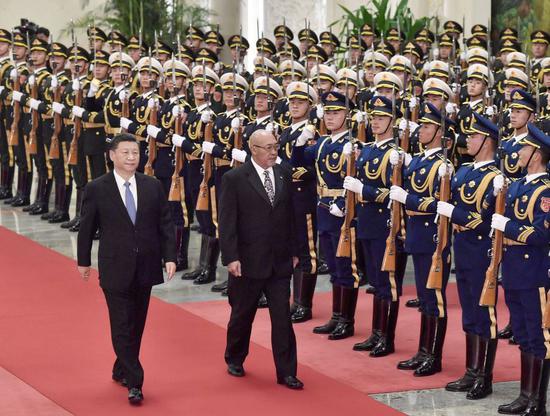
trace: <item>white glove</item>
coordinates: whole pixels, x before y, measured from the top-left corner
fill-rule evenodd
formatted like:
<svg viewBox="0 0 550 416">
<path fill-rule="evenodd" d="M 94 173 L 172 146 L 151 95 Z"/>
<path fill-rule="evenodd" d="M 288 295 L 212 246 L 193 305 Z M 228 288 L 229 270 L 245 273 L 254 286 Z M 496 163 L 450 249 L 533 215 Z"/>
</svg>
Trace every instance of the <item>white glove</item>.
<svg viewBox="0 0 550 416">
<path fill-rule="evenodd" d="M 350 176 L 346 176 L 343 183 L 343 188 L 345 189 L 361 195 L 362 193 L 363 187 L 363 183 L 358 179 Z"/>
<path fill-rule="evenodd" d="M 393 185 L 390 189 L 389 198 L 392 200 L 400 202 L 400 203 L 405 205 L 408 194 L 408 192 L 399 186 Z"/>
<path fill-rule="evenodd" d="M 2 94 L 5 89 L 5 87 L 0 85 L 0 94 Z"/>
<path fill-rule="evenodd" d="M 184 140 L 185 142 L 186 138 L 182 136 L 177 134 L 173 134 L 172 137 L 172 143 L 177 147 L 181 147 L 183 142 Z"/>
<path fill-rule="evenodd" d="M 437 48 L 436 47 L 433 51 L 433 55 L 434 59 L 437 59 L 439 56 L 439 49 Z"/>
<path fill-rule="evenodd" d="M 341 218 L 345 216 L 344 212 L 335 204 L 331 204 L 329 210 L 330 214 L 335 216 Z"/>
<path fill-rule="evenodd" d="M 494 196 L 497 196 L 499 194 L 503 187 L 505 182 L 505 179 L 503 175 L 501 174 L 497 175 L 496 175 L 493 180 L 493 192 Z"/>
<path fill-rule="evenodd" d="M 453 168 L 452 164 L 443 163 L 439 166 L 438 170 L 438 174 L 439 178 L 440 178 L 446 175 L 451 176 L 453 172 Z"/>
<path fill-rule="evenodd" d="M 446 113 L 450 115 L 455 113 L 457 110 L 457 106 L 455 103 L 449 102 L 448 104 L 447 102 L 445 109 L 446 109 Z"/>
<path fill-rule="evenodd" d="M 82 118 L 82 116 L 85 111 L 85 109 L 81 107 L 77 106 L 73 106 L 72 108 L 72 112 L 74 116 L 78 118 Z"/>
<path fill-rule="evenodd" d="M 266 126 L 266 131 L 274 134 L 275 135 L 277 134 L 278 130 L 278 125 L 275 123 L 268 123 Z"/>
<path fill-rule="evenodd" d="M 437 212 L 438 214 L 446 217 L 451 218 L 455 207 L 451 204 L 447 202 L 441 201 L 440 200 L 437 204 Z"/>
<path fill-rule="evenodd" d="M 247 153 L 244 150 L 232 148 L 232 159 L 238 162 L 242 163 L 246 162 Z"/>
<path fill-rule="evenodd" d="M 31 74 L 28 78 L 28 83 L 29 87 L 31 87 L 32 88 L 35 84 L 35 78 L 34 74 Z"/>
<path fill-rule="evenodd" d="M 409 109 L 412 110 L 417 107 L 418 102 L 417 98 L 414 96 L 412 96 L 409 101 Z"/>
<path fill-rule="evenodd" d="M 406 129 L 408 123 L 410 133 L 411 132 L 413 132 L 418 126 L 418 124 L 409 120 L 405 119 L 401 119 L 400 123 L 399 124 L 399 128 L 402 132 L 403 131 Z"/>
<path fill-rule="evenodd" d="M 466 54 L 463 50 L 460 54 L 460 59 L 461 61 L 465 61 L 466 59 Z"/>
<path fill-rule="evenodd" d="M 488 106 L 487 108 L 486 106 L 485 114 L 489 117 L 491 117 L 495 115 L 496 114 L 496 110 L 495 106 Z"/>
<path fill-rule="evenodd" d="M 130 125 L 133 123 L 132 120 L 129 119 L 125 117 L 121 117 L 120 120 L 120 127 L 126 130 L 128 130 Z"/>
<path fill-rule="evenodd" d="M 360 80 L 364 80 L 365 74 L 365 73 L 364 69 L 359 69 L 359 74 L 358 72 L 359 78 Z"/>
<path fill-rule="evenodd" d="M 282 159 L 278 156 L 277 155 L 276 162 L 274 163 L 279 164 L 283 163 L 282 162 Z"/>
<path fill-rule="evenodd" d="M 73 91 L 79 91 L 80 89 L 80 80 L 78 79 L 74 79 L 72 82 L 72 87 Z"/>
<path fill-rule="evenodd" d="M 317 118 L 321 120 L 324 116 L 324 109 L 322 104 L 318 104 L 316 108 L 316 114 Z"/>
<path fill-rule="evenodd" d="M 212 154 L 212 152 L 215 146 L 215 144 L 211 142 L 204 141 L 202 144 L 202 151 L 205 153 Z"/>
<path fill-rule="evenodd" d="M 57 102 L 52 102 L 52 108 L 54 112 L 61 115 L 65 108 L 66 107 L 62 104 Z"/>
<path fill-rule="evenodd" d="M 212 117 L 212 112 L 208 110 L 206 110 L 201 113 L 201 122 L 204 124 L 206 124 L 210 122 Z"/>
<path fill-rule="evenodd" d="M 240 127 L 240 118 L 238 117 L 234 117 L 231 121 L 231 128 L 234 130 L 238 130 Z"/>
<path fill-rule="evenodd" d="M 42 101 L 31 98 L 29 102 L 29 107 L 33 110 L 38 110 L 38 108 Z"/>
<path fill-rule="evenodd" d="M 147 105 L 148 108 L 150 109 L 155 108 L 156 104 L 156 102 L 154 98 L 149 98 Z"/>
<path fill-rule="evenodd" d="M 491 224 L 491 228 L 504 232 L 505 230 L 506 225 L 510 220 L 511 219 L 500 214 L 496 214 L 493 214 Z"/>
<path fill-rule="evenodd" d="M 348 142 L 344 144 L 344 146 L 342 150 L 342 154 L 346 156 L 352 155 L 351 154 L 353 150 L 353 147 L 351 143 L 351 142 L 348 141 Z"/>
<path fill-rule="evenodd" d="M 87 96 L 91 98 L 95 96 L 95 95 L 98 90 L 98 86 L 96 82 L 94 82 L 95 80 L 90 83 L 89 91 L 88 89 L 88 91 Z"/>
<path fill-rule="evenodd" d="M 152 125 L 148 125 L 147 128 L 147 134 L 155 139 L 156 139 L 161 130 L 161 129 L 157 127 Z"/>
<path fill-rule="evenodd" d="M 220 62 L 216 62 L 213 67 L 213 70 L 217 73 L 219 73 L 220 72 L 222 68 L 221 69 L 221 64 Z"/>
<path fill-rule="evenodd" d="M 13 68 L 10 72 L 10 77 L 14 82 L 17 78 L 18 74 L 18 72 L 16 68 Z"/>
<path fill-rule="evenodd" d="M 401 158 L 403 157 L 403 162 L 405 166 L 409 165 L 412 159 L 412 157 L 409 153 L 403 152 L 399 152 L 396 150 L 392 149 L 390 152 L 389 160 L 391 165 L 394 166 L 398 164 L 399 164 Z"/>
<path fill-rule="evenodd" d="M 53 75 L 52 74 L 50 85 L 53 88 L 57 88 L 58 84 L 58 80 L 57 76 Z"/>
<path fill-rule="evenodd" d="M 355 119 L 357 123 L 362 123 L 364 121 L 364 117 L 363 112 L 359 111 L 356 114 Z"/>
<path fill-rule="evenodd" d="M 24 94 L 18 91 L 13 91 L 12 93 L 12 97 L 14 101 L 20 102 Z"/>
<path fill-rule="evenodd" d="M 172 113 L 173 117 L 176 117 L 176 119 L 179 115 L 180 109 L 181 108 L 177 105 L 172 108 Z"/>
<path fill-rule="evenodd" d="M 129 96 L 129 94 L 127 90 L 126 89 L 122 89 L 119 93 L 119 97 L 121 101 L 126 101 Z"/>
</svg>

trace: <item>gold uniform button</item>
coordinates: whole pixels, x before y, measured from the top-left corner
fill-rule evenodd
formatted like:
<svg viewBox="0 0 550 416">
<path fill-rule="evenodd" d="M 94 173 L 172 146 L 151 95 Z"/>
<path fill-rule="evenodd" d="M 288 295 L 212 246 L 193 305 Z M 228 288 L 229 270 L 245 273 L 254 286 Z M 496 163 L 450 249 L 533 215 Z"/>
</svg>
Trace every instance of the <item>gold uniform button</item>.
<svg viewBox="0 0 550 416">
<path fill-rule="evenodd" d="M 529 257 L 529 254 L 525 254 L 524 257 L 526 259 L 530 258 Z"/>
<path fill-rule="evenodd" d="M 378 210 L 380 214 L 381 213 L 384 211 L 381 209 Z"/>
<path fill-rule="evenodd" d="M 426 222 L 423 224 L 427 227 L 430 225 L 428 224 L 430 223 Z"/>
<path fill-rule="evenodd" d="M 483 238 L 481 237 L 483 236 L 479 235 L 477 236 L 478 240 L 481 240 Z"/>
</svg>

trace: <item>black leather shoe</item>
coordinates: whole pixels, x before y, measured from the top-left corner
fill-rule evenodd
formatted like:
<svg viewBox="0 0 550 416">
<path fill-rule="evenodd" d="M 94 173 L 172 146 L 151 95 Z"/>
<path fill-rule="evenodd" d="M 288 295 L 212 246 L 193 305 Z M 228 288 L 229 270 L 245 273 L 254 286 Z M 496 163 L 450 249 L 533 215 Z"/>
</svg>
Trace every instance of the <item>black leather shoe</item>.
<svg viewBox="0 0 550 416">
<path fill-rule="evenodd" d="M 200 276 L 202 274 L 203 270 L 202 268 L 198 268 L 198 269 L 185 273 L 181 276 L 181 279 L 184 280 L 194 280 Z"/>
<path fill-rule="evenodd" d="M 53 211 L 41 215 L 40 219 L 43 220 L 48 221 L 55 216 L 58 212 L 59 211 Z"/>
<path fill-rule="evenodd" d="M 113 381 L 114 381 L 124 387 L 128 387 L 127 379 L 123 377 L 118 376 L 114 374 L 112 376 Z"/>
<path fill-rule="evenodd" d="M 376 292 L 376 288 L 368 283 L 365 286 L 365 292 L 369 294 L 374 294 Z"/>
<path fill-rule="evenodd" d="M 5 205 L 9 205 L 13 204 L 14 201 L 18 198 L 17 195 L 16 195 L 6 199 L 5 198 L 4 203 Z"/>
<path fill-rule="evenodd" d="M 11 190 L 6 189 L 2 189 L 4 190 L 0 191 L 0 200 L 3 200 L 8 199 L 13 197 Z"/>
<path fill-rule="evenodd" d="M 291 321 L 294 323 L 300 323 L 308 321 L 312 319 L 312 312 L 311 308 L 307 307 L 297 304 L 294 312 L 291 316 Z"/>
<path fill-rule="evenodd" d="M 214 292 L 223 292 L 228 286 L 228 280 L 226 280 L 218 284 L 216 284 L 211 287 L 211 291 Z"/>
<path fill-rule="evenodd" d="M 321 261 L 318 267 L 317 273 L 320 275 L 328 274 L 329 270 L 327 263 L 323 261 Z"/>
<path fill-rule="evenodd" d="M 77 222 L 71 227 L 69 229 L 70 232 L 78 232 L 80 228 L 80 220 L 77 221 L 79 222 Z"/>
<path fill-rule="evenodd" d="M 369 338 L 362 342 L 354 344 L 353 349 L 355 351 L 369 351 L 373 349 L 377 344 L 379 340 L 381 335 L 379 331 L 375 329 Z"/>
<path fill-rule="evenodd" d="M 398 362 L 397 367 L 398 369 L 403 370 L 416 370 L 422 363 L 426 358 L 426 354 L 422 351 L 418 351 L 413 357 L 407 360 L 402 361 Z"/>
<path fill-rule="evenodd" d="M 259 300 L 258 299 L 258 303 L 257 307 L 260 308 L 266 308 L 268 307 L 268 303 L 266 297 L 264 296 L 266 295 L 262 293 L 262 294 Z"/>
<path fill-rule="evenodd" d="M 200 229 L 200 225 L 198 224 L 192 224 L 190 227 L 190 231 L 198 232 Z"/>
<path fill-rule="evenodd" d="M 395 352 L 395 350 L 393 341 L 389 341 L 385 336 L 380 336 L 378 343 L 374 346 L 369 355 L 372 357 L 383 357 Z"/>
<path fill-rule="evenodd" d="M 224 289 L 221 293 L 222 296 L 227 297 L 228 295 L 228 289 L 226 289 L 228 288 Z"/>
<path fill-rule="evenodd" d="M 512 329 L 510 324 L 508 324 L 502 330 L 498 332 L 497 337 L 500 339 L 509 339 L 513 337 L 513 334 Z"/>
<path fill-rule="evenodd" d="M 64 223 L 64 222 L 69 220 L 69 214 L 60 211 L 58 212 L 50 218 L 48 222 L 53 224 L 60 223 Z"/>
<path fill-rule="evenodd" d="M 143 394 L 141 388 L 134 387 L 129 389 L 128 398 L 129 402 L 134 405 L 142 404 L 140 403 L 144 400 Z"/>
<path fill-rule="evenodd" d="M 43 206 L 39 206 L 31 211 L 29 211 L 29 214 L 34 216 L 39 215 L 46 214 L 49 212 L 49 208 L 47 206 L 41 205 Z"/>
<path fill-rule="evenodd" d="M 245 376 L 245 372 L 243 367 L 242 365 L 232 364 L 228 364 L 227 371 L 229 374 L 235 377 L 243 377 Z"/>
<path fill-rule="evenodd" d="M 31 204 L 26 204 L 22 210 L 24 212 L 29 212 L 33 210 L 38 208 L 39 205 L 38 202 L 35 202 Z M 12 206 L 19 207 L 17 206 L 22 206 L 24 205 L 19 205 L 21 200 L 24 198 L 19 197 L 17 200 L 12 203 Z"/>
<path fill-rule="evenodd" d="M 213 272 L 209 270 L 205 269 L 193 282 L 194 285 L 201 285 L 210 283 L 215 281 L 216 275 L 215 271 Z"/>
<path fill-rule="evenodd" d="M 514 336 L 513 335 L 509 338 L 508 343 L 511 345 L 518 345 L 518 343 L 516 341 Z"/>
<path fill-rule="evenodd" d="M 11 203 L 12 208 L 13 207 L 26 207 L 23 209 L 30 207 L 30 203 L 29 199 L 20 197 L 16 199 Z"/>
<path fill-rule="evenodd" d="M 416 299 L 412 299 L 408 300 L 405 304 L 406 307 L 413 308 L 418 308 L 420 305 L 420 301 L 417 297 Z"/>
<path fill-rule="evenodd" d="M 304 385 L 297 377 L 293 376 L 287 376 L 283 378 L 278 378 L 277 383 L 283 385 L 284 385 L 290 389 L 298 390 L 303 389 Z"/>
<path fill-rule="evenodd" d="M 76 216 L 74 218 L 66 222 L 62 223 L 60 227 L 64 229 L 69 229 L 76 225 L 78 222 L 79 224 L 79 218 L 80 217 Z"/>
<path fill-rule="evenodd" d="M 328 340 L 341 340 L 350 337 L 354 335 L 354 322 L 338 322 L 335 328 L 328 336 Z"/>
</svg>

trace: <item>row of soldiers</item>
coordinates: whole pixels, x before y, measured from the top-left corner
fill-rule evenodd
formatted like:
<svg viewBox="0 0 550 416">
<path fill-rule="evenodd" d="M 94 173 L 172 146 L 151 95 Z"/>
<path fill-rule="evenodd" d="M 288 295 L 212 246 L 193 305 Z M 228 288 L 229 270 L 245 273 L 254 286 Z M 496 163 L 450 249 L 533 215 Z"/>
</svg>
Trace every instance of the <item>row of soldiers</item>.
<svg viewBox="0 0 550 416">
<path fill-rule="evenodd" d="M 318 35 L 308 27 L 298 32 L 299 46 L 293 44 L 294 33 L 283 24 L 274 29 L 275 42 L 261 36 L 256 44 L 257 56 L 249 73 L 243 63 L 250 44 L 241 34 L 228 37 L 232 65 L 222 64 L 219 56 L 225 41 L 217 29 L 205 33 L 193 26 L 171 45 L 156 38 L 151 52 L 138 35 L 128 38 L 115 30 L 107 36 L 98 26 L 89 28 L 89 51 L 74 42 L 70 48 L 23 30 L 0 30 L 0 116 L 1 196 L 4 202 L 76 231 L 84 186 L 111 168 L 106 152 L 111 138 L 122 130 L 134 134 L 140 142 L 140 171 L 156 176 L 164 185 L 177 232 L 178 270 L 187 269 L 190 226 L 196 217 L 202 239 L 198 268 L 181 276 L 199 285 L 215 281 L 219 254 L 217 204 L 224 173 L 250 159 L 248 139 L 255 130 L 270 130 L 277 139 L 278 162 L 293 172 L 293 202 L 300 246 L 300 261 L 294 275 L 292 319 L 295 323 L 310 321 L 321 256 L 328 266 L 332 288 L 332 315 L 326 324 L 312 330 L 335 341 L 353 336 L 361 274 L 368 280 L 374 295 L 371 337 L 353 347 L 377 358 L 393 353 L 402 285 L 407 259 L 412 258 L 421 319 L 418 352 L 409 360 L 398 363 L 398 368 L 413 371 L 415 376 L 428 376 L 440 372 L 447 323 L 446 288 L 450 271 L 452 244 L 466 346 L 466 372 L 462 378 L 447 385 L 447 390 L 467 392 L 468 399 L 481 399 L 492 392 L 492 373 L 497 346 L 496 283 L 500 262 L 506 302 L 510 310 L 512 331 L 521 350 L 522 376 L 521 394 L 514 402 L 499 407 L 499 413 L 543 415 L 549 372 L 547 330 L 543 323 L 548 285 L 548 212 L 550 208 L 550 181 L 546 169 L 550 153 L 550 139 L 543 123 L 549 116 L 550 58 L 546 58 L 550 35 L 540 29 L 531 33 L 531 57 L 521 51 L 517 31 L 509 27 L 501 31 L 497 48 L 492 47 L 487 26 L 474 25 L 471 38 L 464 39 L 461 25 L 449 20 L 437 36 L 427 29 L 419 30 L 409 42 L 397 27 L 381 34 L 368 23 L 346 37 L 345 48 L 330 30 Z M 76 217 L 68 219 L 73 183 L 76 189 Z M 35 200 L 29 202 L 33 172 L 38 178 Z M 55 210 L 49 211 L 49 199 L 55 183 Z M 343 47 L 346 52 L 341 60 L 335 53 Z"/>
</svg>

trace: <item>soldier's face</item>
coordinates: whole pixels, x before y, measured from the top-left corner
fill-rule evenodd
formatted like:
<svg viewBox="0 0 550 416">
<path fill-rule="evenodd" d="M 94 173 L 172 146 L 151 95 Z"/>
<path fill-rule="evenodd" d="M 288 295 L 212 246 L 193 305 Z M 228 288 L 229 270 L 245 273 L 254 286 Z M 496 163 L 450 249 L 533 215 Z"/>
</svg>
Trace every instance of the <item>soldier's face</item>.
<svg viewBox="0 0 550 416">
<path fill-rule="evenodd" d="M 96 39 L 95 41 L 94 39 L 94 45 L 92 47 L 91 49 L 93 50 L 94 48 L 95 45 L 95 50 L 101 50 L 103 47 L 104 41 L 100 39 Z"/>
<path fill-rule="evenodd" d="M 396 70 L 392 70 L 394 71 L 390 71 L 394 74 L 400 79 L 403 84 L 405 84 L 405 73 L 404 71 Z"/>
<path fill-rule="evenodd" d="M 375 65 L 373 69 L 373 67 L 371 62 L 370 61 L 365 65 L 369 65 L 365 68 L 365 78 L 368 83 L 372 85 L 373 83 L 374 76 L 380 72 L 381 72 L 381 68 L 380 68 Z"/>
<path fill-rule="evenodd" d="M 444 104 L 444 102 L 443 97 L 436 95 L 433 94 L 429 94 L 425 96 L 425 101 L 432 104 L 433 105 L 439 110 L 441 110 Z"/>
<path fill-rule="evenodd" d="M 519 156 L 518 165 L 522 168 L 528 168 L 528 165 L 534 164 L 538 163 L 539 157 L 540 155 L 536 148 L 532 146 L 528 145 L 524 145 L 518 152 Z"/>
<path fill-rule="evenodd" d="M 352 64 L 354 65 L 357 63 L 362 61 L 362 57 L 363 53 L 362 49 L 358 48 L 355 48 L 351 49 L 351 56 L 350 56 Z"/>
<path fill-rule="evenodd" d="M 397 51 L 397 53 L 399 53 L 401 44 L 399 40 L 394 40 L 392 41 L 388 41 L 388 43 L 394 47 L 395 51 Z"/>
<path fill-rule="evenodd" d="M 548 88 L 550 88 L 550 72 L 548 72 L 543 75 L 543 85 Z"/>
<path fill-rule="evenodd" d="M 480 133 L 473 133 L 467 137 L 467 153 L 472 156 L 476 155 L 479 151 L 482 146 L 487 144 L 488 141 L 492 139 L 488 138 L 485 140 L 485 144 L 484 145 L 484 140 L 486 136 Z"/>
<path fill-rule="evenodd" d="M 181 76 L 177 76 L 175 77 L 176 81 L 176 92 L 177 92 L 181 91 L 183 87 L 185 82 L 185 78 Z M 173 84 L 173 80 L 171 75 L 169 75 L 165 77 L 165 84 L 166 88 L 168 91 L 172 91 L 174 87 Z"/>
<path fill-rule="evenodd" d="M 51 55 L 53 56 L 50 56 L 49 61 L 51 68 L 55 71 L 53 72 L 58 72 L 64 70 L 66 61 L 64 57 Z"/>
<path fill-rule="evenodd" d="M 110 43 L 110 51 L 111 53 L 118 52 L 122 51 L 122 45 L 117 43 Z"/>
<path fill-rule="evenodd" d="M 328 110 L 330 111 L 325 111 L 324 116 L 324 120 L 328 131 L 337 132 L 342 129 L 345 125 L 346 118 L 347 114 L 347 110 Z"/>
<path fill-rule="evenodd" d="M 415 55 L 411 53 L 406 53 L 408 54 L 403 55 L 411 61 L 412 65 L 416 65 L 418 61 L 418 57 Z"/>
<path fill-rule="evenodd" d="M 146 71 L 141 71 L 139 74 L 140 83 L 142 86 L 146 86 L 149 88 L 155 88 L 156 86 L 156 82 L 158 78 L 157 74 L 153 72 L 149 73 L 149 71 L 145 70 Z"/>
<path fill-rule="evenodd" d="M 350 100 L 353 100 L 355 96 L 356 90 L 355 86 L 349 85 L 348 84 L 347 89 L 345 85 L 344 83 L 342 86 L 342 84 L 338 86 L 337 90 L 343 94 L 343 95 L 347 95 Z"/>
<path fill-rule="evenodd" d="M 310 108 L 309 100 L 294 98 L 289 101 L 289 108 L 292 119 L 301 119 L 307 115 Z"/>
<path fill-rule="evenodd" d="M 424 41 L 418 41 L 417 43 L 420 47 L 425 55 L 426 54 L 427 54 L 429 49 L 431 45 L 428 42 Z"/>
<path fill-rule="evenodd" d="M 439 144 L 440 140 L 438 141 L 434 136 L 439 128 L 437 125 L 429 123 L 422 123 L 420 127 L 419 134 L 419 140 L 421 144 L 435 143 Z"/>
<path fill-rule="evenodd" d="M 478 96 L 482 95 L 485 91 L 485 83 L 482 81 L 478 79 L 474 78 L 471 78 L 467 80 L 467 87 L 468 95 L 475 97 Z"/>
<path fill-rule="evenodd" d="M 230 49 L 231 52 L 232 62 L 237 62 L 237 60 L 238 60 L 241 64 L 246 54 L 246 51 L 241 48 L 239 50 L 235 47 Z M 239 55 L 240 53 L 240 57 L 237 59 L 237 58 Z"/>
<path fill-rule="evenodd" d="M 529 120 L 533 118 L 531 112 L 525 109 L 513 108 L 510 115 L 510 121 L 512 128 L 517 129 L 523 128 Z"/>
<path fill-rule="evenodd" d="M 5 42 L 0 42 L 0 56 L 2 56 L 6 55 L 9 51 L 9 43 Z"/>
<path fill-rule="evenodd" d="M 97 64 L 97 62 L 94 66 L 94 78 L 96 78 L 100 80 L 103 80 L 107 78 L 109 74 L 109 65 L 103 64 Z"/>
<path fill-rule="evenodd" d="M 537 58 L 545 56 L 548 45 L 541 43 L 532 43 L 531 47 L 533 55 Z"/>
<path fill-rule="evenodd" d="M 19 46 L 14 46 L 13 49 L 13 54 L 15 55 L 15 59 L 19 61 L 24 59 L 26 55 L 27 51 L 27 48 Z"/>
<path fill-rule="evenodd" d="M 206 43 L 206 48 L 212 51 L 217 54 L 218 52 L 218 47 L 217 43 L 213 42 L 215 43 L 210 42 L 212 43 Z"/>
<path fill-rule="evenodd" d="M 72 60 L 70 61 L 70 65 L 71 73 L 78 76 L 86 72 L 88 67 L 88 65 L 86 61 L 79 59 L 77 60 Z"/>
<path fill-rule="evenodd" d="M 128 53 L 131 58 L 136 62 L 138 62 L 141 56 L 141 52 L 140 49 L 136 48 L 130 48 L 132 49 L 128 49 Z"/>
<path fill-rule="evenodd" d="M 33 66 L 37 67 L 45 64 L 47 58 L 47 54 L 45 52 L 39 51 L 33 51 L 30 56 L 33 63 Z"/>
<path fill-rule="evenodd" d="M 453 49 L 449 46 L 441 46 L 439 49 L 439 59 L 444 60 L 448 59 L 450 57 L 452 50 Z"/>
<path fill-rule="evenodd" d="M 129 73 L 129 69 L 125 67 L 116 66 L 111 69 L 111 76 L 115 85 L 120 85 L 124 83 L 128 78 Z"/>
<path fill-rule="evenodd" d="M 259 94 L 255 94 L 254 103 L 254 107 L 257 112 L 264 112 L 269 111 L 268 106 L 268 96 L 265 94 L 261 93 Z"/>
<path fill-rule="evenodd" d="M 393 90 L 390 88 L 385 87 L 381 88 L 378 88 L 376 91 L 377 95 L 386 97 L 387 98 L 391 100 L 393 96 Z"/>
<path fill-rule="evenodd" d="M 321 46 L 327 55 L 327 56 L 331 57 L 333 55 L 334 49 L 334 45 L 331 43 L 322 43 Z"/>
<path fill-rule="evenodd" d="M 242 95 L 242 92 L 238 90 L 235 90 L 235 94 L 233 88 L 229 88 L 231 89 L 227 89 L 223 90 L 223 101 L 226 106 L 227 107 L 232 109 L 235 108 L 234 98 L 236 97 L 239 103 L 240 103 Z"/>
<path fill-rule="evenodd" d="M 361 36 L 363 40 L 366 44 L 368 48 L 370 48 L 373 42 L 374 38 L 374 36 L 372 35 L 363 35 Z"/>
<path fill-rule="evenodd" d="M 193 85 L 193 89 L 194 97 L 197 99 L 202 101 L 205 100 L 205 97 L 203 89 L 203 83 L 201 82 L 195 82 Z M 205 89 L 207 94 L 210 94 L 211 92 L 212 85 L 211 84 L 207 82 L 204 89 Z"/>
<path fill-rule="evenodd" d="M 372 118 L 371 122 L 371 126 L 373 134 L 377 135 L 384 134 L 389 131 L 389 123 L 391 123 L 392 118 L 387 116 L 375 115 Z"/>
<path fill-rule="evenodd" d="M 326 92 L 328 92 L 332 90 L 334 85 L 331 81 L 322 79 L 320 81 L 320 88 L 318 92 L 318 94 L 319 96 Z"/>
</svg>

